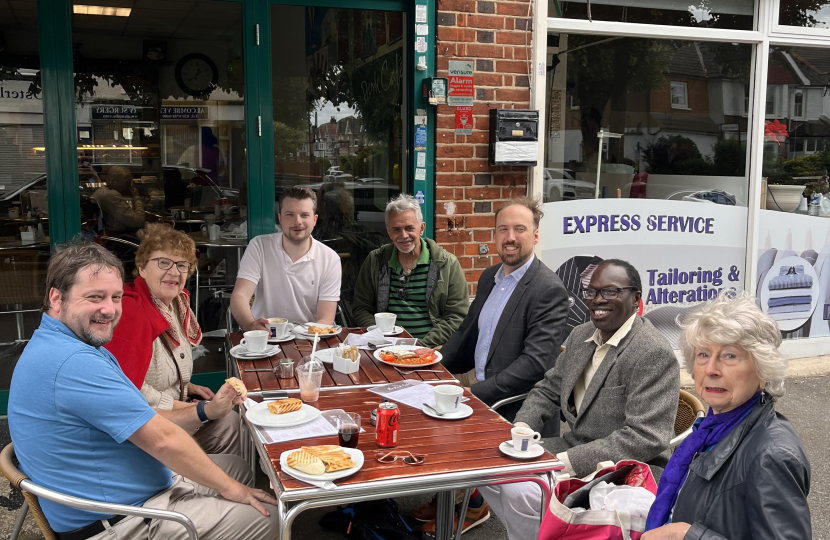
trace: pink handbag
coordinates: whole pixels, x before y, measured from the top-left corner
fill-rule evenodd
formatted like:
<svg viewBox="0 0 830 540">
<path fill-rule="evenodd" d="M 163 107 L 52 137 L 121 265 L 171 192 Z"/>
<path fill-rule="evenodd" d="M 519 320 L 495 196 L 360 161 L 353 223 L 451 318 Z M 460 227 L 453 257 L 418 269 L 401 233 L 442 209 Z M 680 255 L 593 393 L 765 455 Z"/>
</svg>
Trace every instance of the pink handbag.
<svg viewBox="0 0 830 540">
<path fill-rule="evenodd" d="M 656 495 L 657 487 L 648 465 L 635 461 L 621 461 L 616 464 L 607 466 L 583 479 L 568 479 L 557 483 L 540 527 L 539 540 L 639 540 L 645 529 L 646 519 L 623 511 L 594 511 L 589 509 L 575 513 L 572 507 L 590 508 L 587 502 L 587 493 L 594 483 L 604 481 L 618 485 L 626 485 L 645 488 Z M 584 490 L 578 491 L 586 486 Z"/>
</svg>

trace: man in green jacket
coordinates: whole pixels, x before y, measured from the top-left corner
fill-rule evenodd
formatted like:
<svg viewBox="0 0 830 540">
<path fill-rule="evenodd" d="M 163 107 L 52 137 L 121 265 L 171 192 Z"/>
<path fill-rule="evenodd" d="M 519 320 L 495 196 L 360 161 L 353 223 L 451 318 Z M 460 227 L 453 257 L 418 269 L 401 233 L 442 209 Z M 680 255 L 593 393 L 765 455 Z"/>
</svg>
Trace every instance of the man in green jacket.
<svg viewBox="0 0 830 540">
<path fill-rule="evenodd" d="M 422 238 L 425 228 L 420 206 L 413 196 L 402 194 L 388 203 L 385 212 L 387 232 L 392 242 L 371 252 L 362 266 L 355 285 L 353 311 L 356 324 L 360 326 L 375 325 L 374 314 L 388 311 L 397 315 L 396 324 L 404 328 L 423 345 L 433 347 L 443 345 L 461 325 L 469 308 L 469 296 L 464 273 L 456 257 L 443 249 L 432 240 Z"/>
</svg>

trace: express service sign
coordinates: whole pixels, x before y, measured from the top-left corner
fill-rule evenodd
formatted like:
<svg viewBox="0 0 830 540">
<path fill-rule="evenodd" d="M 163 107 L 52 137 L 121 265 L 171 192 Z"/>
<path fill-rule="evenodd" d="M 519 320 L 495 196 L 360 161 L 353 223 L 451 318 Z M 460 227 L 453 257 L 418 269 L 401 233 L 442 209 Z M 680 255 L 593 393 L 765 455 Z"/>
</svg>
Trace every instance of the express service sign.
<svg viewBox="0 0 830 540">
<path fill-rule="evenodd" d="M 642 283 L 642 308 L 645 316 L 676 348 L 679 330 L 675 322 L 701 302 L 713 298 L 724 289 L 743 290 L 743 269 L 745 264 L 747 209 L 743 207 L 648 199 L 590 199 L 584 200 L 553 202 L 544 204 L 545 216 L 540 225 L 541 260 L 559 275 L 569 292 L 571 306 L 568 325 L 573 327 L 591 320 L 581 292 L 587 285 L 596 266 L 604 260 L 615 258 L 631 262 L 639 272 Z"/>
<path fill-rule="evenodd" d="M 472 106 L 474 99 L 474 65 L 472 61 L 449 61 L 449 70 L 448 93 L 447 103 L 451 106 Z"/>
</svg>

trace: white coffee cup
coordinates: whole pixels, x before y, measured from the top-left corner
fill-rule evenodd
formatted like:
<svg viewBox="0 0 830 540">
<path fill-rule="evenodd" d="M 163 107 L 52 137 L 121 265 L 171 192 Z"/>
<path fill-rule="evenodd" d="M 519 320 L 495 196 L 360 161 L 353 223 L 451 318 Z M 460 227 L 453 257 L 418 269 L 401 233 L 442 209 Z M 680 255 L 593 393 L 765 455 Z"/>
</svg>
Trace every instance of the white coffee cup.
<svg viewBox="0 0 830 540">
<path fill-rule="evenodd" d="M 375 314 L 375 320 L 376 324 L 384 333 L 388 333 L 393 332 L 396 320 L 396 316 L 394 313 L 384 312 Z"/>
<path fill-rule="evenodd" d="M 265 350 L 267 346 L 267 341 L 269 336 L 269 332 L 264 330 L 254 330 L 243 333 L 243 338 L 239 343 L 246 348 L 248 352 L 261 352 Z"/>
<path fill-rule="evenodd" d="M 289 323 L 286 318 L 268 318 L 269 323 L 268 326 L 271 339 L 282 339 L 288 336 L 288 333 L 293 329 L 293 325 Z"/>
<path fill-rule="evenodd" d="M 511 431 L 514 451 L 524 453 L 529 452 L 531 447 L 541 439 L 541 435 L 529 428 L 521 427 L 514 427 Z"/>
<path fill-rule="evenodd" d="M 214 224 L 207 227 L 208 229 L 208 235 L 210 240 L 214 241 L 219 240 L 221 232 L 221 226 Z"/>
<path fill-rule="evenodd" d="M 458 411 L 464 389 L 460 386 L 447 384 L 449 385 L 439 385 L 434 387 L 435 409 L 442 413 L 452 413 Z"/>
</svg>

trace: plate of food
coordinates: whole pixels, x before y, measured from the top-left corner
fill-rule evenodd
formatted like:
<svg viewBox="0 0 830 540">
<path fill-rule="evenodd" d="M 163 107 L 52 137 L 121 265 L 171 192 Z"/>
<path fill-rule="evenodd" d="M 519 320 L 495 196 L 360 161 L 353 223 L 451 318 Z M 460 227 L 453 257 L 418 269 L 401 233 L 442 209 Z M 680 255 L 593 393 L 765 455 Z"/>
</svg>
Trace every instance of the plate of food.
<svg viewBox="0 0 830 540">
<path fill-rule="evenodd" d="M 387 364 L 398 366 L 417 367 L 428 366 L 439 362 L 443 359 L 441 353 L 433 349 L 416 346 L 399 346 L 388 347 L 377 350 L 374 353 L 375 358 Z"/>
<path fill-rule="evenodd" d="M 341 447 L 336 445 L 321 445 L 319 446 L 308 446 L 293 450 L 283 452 L 280 456 L 280 464 L 282 471 L 300 480 L 308 480 L 316 482 L 323 481 L 330 481 L 350 476 L 359 470 L 364 462 L 364 456 L 361 450 Z"/>
<path fill-rule="evenodd" d="M 285 427 L 297 425 L 305 423 L 315 419 L 320 416 L 321 412 L 317 409 L 304 403 L 299 399 L 295 398 L 289 398 L 281 400 L 262 402 L 253 407 L 249 408 L 246 413 L 246 418 L 252 423 L 260 426 L 269 427 Z"/>
<path fill-rule="evenodd" d="M 321 339 L 336 336 L 342 331 L 342 327 L 339 325 L 327 325 L 319 323 L 306 323 L 301 325 L 296 325 L 293 330 L 294 333 L 299 336 L 313 340 L 315 335 L 319 335 Z"/>
</svg>

